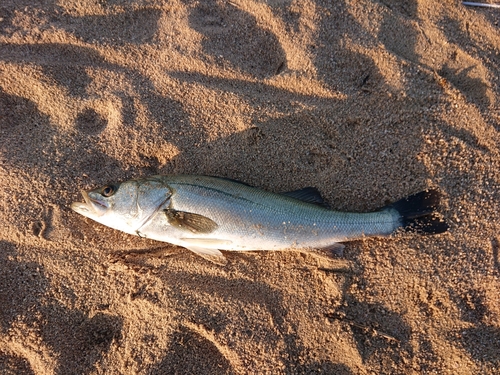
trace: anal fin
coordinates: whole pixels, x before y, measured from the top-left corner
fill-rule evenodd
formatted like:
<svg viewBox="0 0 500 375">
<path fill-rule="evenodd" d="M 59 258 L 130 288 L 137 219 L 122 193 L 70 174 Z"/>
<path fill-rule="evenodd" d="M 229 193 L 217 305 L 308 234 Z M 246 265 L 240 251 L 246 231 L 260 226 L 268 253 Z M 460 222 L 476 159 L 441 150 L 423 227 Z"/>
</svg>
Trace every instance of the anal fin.
<svg viewBox="0 0 500 375">
<path fill-rule="evenodd" d="M 187 246 L 191 246 L 207 248 L 213 249 L 212 248 L 218 249 L 223 248 L 232 244 L 231 240 L 218 239 L 214 238 L 181 238 L 181 239 L 186 245 Z"/>
<path fill-rule="evenodd" d="M 190 246 L 184 246 L 188 249 L 193 252 L 209 261 L 218 265 L 224 266 L 227 264 L 227 260 L 220 250 L 216 249 L 211 249 L 192 245 Z"/>
</svg>

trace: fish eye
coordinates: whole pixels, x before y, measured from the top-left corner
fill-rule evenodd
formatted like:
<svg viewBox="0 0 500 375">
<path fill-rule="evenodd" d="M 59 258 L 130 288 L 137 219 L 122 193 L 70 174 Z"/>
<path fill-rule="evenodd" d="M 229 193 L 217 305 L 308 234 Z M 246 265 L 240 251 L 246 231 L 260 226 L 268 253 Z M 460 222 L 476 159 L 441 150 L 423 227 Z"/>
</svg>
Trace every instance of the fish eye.
<svg viewBox="0 0 500 375">
<path fill-rule="evenodd" d="M 114 194 L 116 190 L 114 186 L 108 185 L 110 186 L 105 186 L 102 190 L 101 195 L 105 197 L 109 197 L 113 195 Z"/>
</svg>

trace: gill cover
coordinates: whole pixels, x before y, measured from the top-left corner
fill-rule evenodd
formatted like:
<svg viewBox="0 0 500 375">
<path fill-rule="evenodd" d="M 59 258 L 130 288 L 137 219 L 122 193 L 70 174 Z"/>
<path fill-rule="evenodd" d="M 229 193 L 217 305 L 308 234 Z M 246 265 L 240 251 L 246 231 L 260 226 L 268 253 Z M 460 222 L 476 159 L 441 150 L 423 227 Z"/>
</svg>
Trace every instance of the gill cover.
<svg viewBox="0 0 500 375">
<path fill-rule="evenodd" d="M 151 177 L 106 185 L 86 192 L 82 192 L 85 202 L 73 203 L 71 207 L 76 212 L 81 214 L 109 227 L 133 234 L 137 234 L 137 231 L 153 216 L 161 209 L 167 205 L 172 193 L 169 187 L 165 184 L 156 175 Z"/>
</svg>

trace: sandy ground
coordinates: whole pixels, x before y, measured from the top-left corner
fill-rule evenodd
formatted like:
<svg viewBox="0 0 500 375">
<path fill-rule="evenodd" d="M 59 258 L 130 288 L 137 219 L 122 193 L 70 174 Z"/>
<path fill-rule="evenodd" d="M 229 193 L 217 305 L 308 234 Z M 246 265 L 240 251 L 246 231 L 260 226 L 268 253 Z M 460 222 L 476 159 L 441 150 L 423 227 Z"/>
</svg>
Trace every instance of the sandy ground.
<svg viewBox="0 0 500 375">
<path fill-rule="evenodd" d="M 221 1 L 101 0 L 2 0 L 0 6 L 0 374 L 498 374 L 500 370 L 500 109 L 500 10 L 463 7 L 458 1 L 326 0 Z M 184 249 L 114 231 L 74 213 L 68 206 L 81 198 L 79 191 L 114 181 L 158 173 L 194 173 L 229 177 L 273 191 L 287 191 L 307 186 L 317 186 L 334 209 L 364 212 L 432 186 L 443 191 L 442 212 L 452 228 L 443 235 L 423 237 L 411 235 L 390 239 L 370 239 L 348 243 L 343 257 L 334 258 L 312 252 L 275 252 L 225 253 L 230 263 L 225 267 L 214 265 Z"/>
</svg>

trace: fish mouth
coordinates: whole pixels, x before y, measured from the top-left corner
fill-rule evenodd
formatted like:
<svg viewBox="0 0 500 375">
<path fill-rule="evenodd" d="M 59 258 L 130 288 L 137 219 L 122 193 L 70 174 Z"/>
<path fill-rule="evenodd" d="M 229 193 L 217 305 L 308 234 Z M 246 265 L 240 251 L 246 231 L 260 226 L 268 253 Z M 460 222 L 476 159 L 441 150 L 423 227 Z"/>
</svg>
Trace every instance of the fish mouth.
<svg viewBox="0 0 500 375">
<path fill-rule="evenodd" d="M 90 218 L 102 216 L 106 212 L 109 207 L 106 202 L 93 198 L 89 196 L 88 192 L 82 190 L 81 193 L 85 201 L 86 202 L 75 202 L 71 204 L 71 209 L 78 213 L 82 215 Z"/>
</svg>

